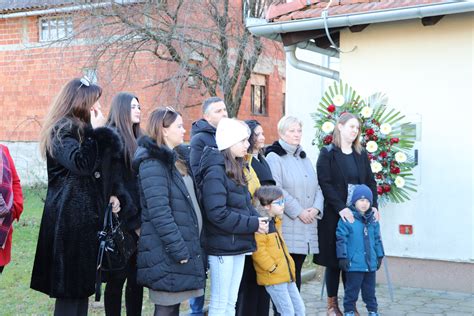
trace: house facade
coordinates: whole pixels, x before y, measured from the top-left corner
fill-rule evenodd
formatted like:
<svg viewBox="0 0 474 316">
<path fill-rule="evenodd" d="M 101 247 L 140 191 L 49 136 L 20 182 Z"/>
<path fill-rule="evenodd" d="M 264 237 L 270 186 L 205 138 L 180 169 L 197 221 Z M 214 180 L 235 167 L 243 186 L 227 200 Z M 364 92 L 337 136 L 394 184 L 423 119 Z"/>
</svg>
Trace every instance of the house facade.
<svg viewBox="0 0 474 316">
<path fill-rule="evenodd" d="M 44 163 L 39 157 L 37 146 L 38 136 L 42 122 L 53 99 L 63 85 L 72 78 L 86 75 L 98 83 L 104 91 L 100 101 L 105 115 L 107 115 L 110 103 L 114 95 L 121 91 L 128 91 L 138 95 L 142 108 L 142 126 L 146 125 L 147 116 L 156 106 L 172 105 L 182 112 L 187 132 L 185 141 L 189 140 L 192 122 L 201 117 L 201 102 L 210 95 L 203 93 L 202 85 L 189 79 L 186 84 L 178 89 L 172 84 L 161 86 L 154 85 L 160 78 L 172 75 L 177 71 L 176 65 L 159 60 L 151 54 L 140 51 L 134 59 L 133 67 L 128 69 L 118 67 L 120 59 L 114 60 L 115 56 L 104 56 L 104 62 L 95 63 L 91 58 L 96 44 L 79 39 L 62 44 L 57 40 L 76 31 L 76 17 L 81 14 L 81 10 L 77 9 L 77 1 L 61 0 L 35 0 L 15 1 L 0 2 L 0 114 L 0 141 L 9 145 L 24 183 L 38 182 L 45 179 Z M 266 128 L 275 126 L 282 115 L 284 107 L 285 68 L 284 54 L 280 48 L 267 40 L 264 43 L 263 53 L 253 71 L 244 93 L 238 115 L 240 119 L 257 119 L 265 127 L 268 143 L 277 137 L 276 128 Z M 232 11 L 243 21 L 239 9 L 243 5 L 241 1 L 232 2 L 236 9 Z"/>
<path fill-rule="evenodd" d="M 389 204 L 381 209 L 381 225 L 388 265 L 392 281 L 398 285 L 470 292 L 474 292 L 474 257 L 473 172 L 473 132 L 472 125 L 474 57 L 474 3 L 454 1 L 333 1 L 329 2 L 309 1 L 295 1 L 270 8 L 266 21 L 255 21 L 247 25 L 253 33 L 282 41 L 294 65 L 288 65 L 287 80 L 293 84 L 287 87 L 287 111 L 305 117 L 314 112 L 325 87 L 336 78 L 349 84 L 364 97 L 377 92 L 385 92 L 389 98 L 388 106 L 399 110 L 406 115 L 406 120 L 416 125 L 417 135 L 415 146 L 418 156 L 418 164 L 414 169 L 418 192 L 411 194 L 410 201 L 400 204 Z M 340 49 L 340 53 L 331 48 L 327 32 Z M 413 233 L 405 234 L 400 225 L 410 225 Z M 337 68 L 331 65 L 332 54 L 338 55 Z M 306 133 L 313 137 L 316 130 L 309 128 Z M 378 276 L 380 282 L 386 282 L 382 271 Z M 295 99 L 304 100 L 293 107 Z M 301 73 L 305 79 L 297 82 Z M 318 157 L 315 148 L 312 157 Z"/>
</svg>

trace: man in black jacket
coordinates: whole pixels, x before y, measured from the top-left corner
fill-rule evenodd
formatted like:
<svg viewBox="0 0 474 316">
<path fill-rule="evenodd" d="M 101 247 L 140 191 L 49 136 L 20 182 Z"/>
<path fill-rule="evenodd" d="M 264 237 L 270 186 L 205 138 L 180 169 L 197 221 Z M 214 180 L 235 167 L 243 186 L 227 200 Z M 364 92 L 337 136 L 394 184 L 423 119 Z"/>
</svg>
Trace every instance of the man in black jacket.
<svg viewBox="0 0 474 316">
<path fill-rule="evenodd" d="M 208 146 L 211 147 L 217 147 L 215 136 L 217 126 L 221 119 L 228 116 L 226 107 L 224 101 L 218 97 L 212 97 L 205 99 L 202 105 L 202 118 L 192 123 L 190 149 L 190 162 L 191 170 L 197 183 L 196 177 L 198 174 L 199 165 L 204 147 Z M 203 315 L 204 296 L 200 296 L 189 300 L 191 311 L 191 315 Z"/>
<path fill-rule="evenodd" d="M 190 144 L 191 148 L 190 155 L 190 163 L 193 175 L 197 175 L 199 164 L 203 150 L 205 146 L 213 147 L 217 147 L 215 138 L 216 128 L 221 119 L 228 116 L 226 106 L 221 98 L 217 97 L 210 97 L 203 102 L 202 109 L 203 117 L 192 124 L 191 135 L 191 140 Z"/>
</svg>

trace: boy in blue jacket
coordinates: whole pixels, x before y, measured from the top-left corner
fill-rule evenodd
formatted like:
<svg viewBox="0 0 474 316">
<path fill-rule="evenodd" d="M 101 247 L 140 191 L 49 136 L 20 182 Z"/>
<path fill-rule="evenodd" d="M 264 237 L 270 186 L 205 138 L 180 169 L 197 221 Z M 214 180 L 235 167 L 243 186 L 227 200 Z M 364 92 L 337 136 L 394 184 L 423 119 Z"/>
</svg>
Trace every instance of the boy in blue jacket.
<svg viewBox="0 0 474 316">
<path fill-rule="evenodd" d="M 362 289 L 362 298 L 365 303 L 370 316 L 378 316 L 377 309 L 378 306 L 375 294 L 376 272 L 380 267 L 384 253 L 381 237 L 379 224 L 374 218 L 371 205 L 372 207 L 373 196 L 371 190 L 365 185 L 357 185 L 353 192 L 350 208 L 354 215 L 355 221 L 352 223 L 340 219 L 336 231 L 336 245 L 337 257 L 339 260 L 339 267 L 346 272 L 346 276 L 344 302 L 344 315 L 354 315 L 355 307 L 359 293 Z"/>
</svg>

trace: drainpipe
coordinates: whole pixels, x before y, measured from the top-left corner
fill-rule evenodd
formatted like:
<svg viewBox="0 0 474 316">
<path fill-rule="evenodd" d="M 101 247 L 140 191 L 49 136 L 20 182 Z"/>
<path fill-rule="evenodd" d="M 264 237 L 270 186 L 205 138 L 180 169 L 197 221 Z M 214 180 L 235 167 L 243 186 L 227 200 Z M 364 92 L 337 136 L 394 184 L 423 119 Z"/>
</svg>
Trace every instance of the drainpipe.
<svg viewBox="0 0 474 316">
<path fill-rule="evenodd" d="M 318 47 L 315 43 L 310 41 L 305 41 L 307 42 L 301 42 L 296 44 L 297 47 L 301 49 L 308 50 L 321 54 L 331 57 L 339 58 L 339 52 L 335 50 L 325 49 Z"/>
<path fill-rule="evenodd" d="M 310 62 L 303 61 L 297 58 L 295 53 L 296 49 L 296 45 L 284 46 L 286 54 L 286 58 L 289 63 L 294 67 L 298 69 L 335 80 L 339 80 L 339 72 L 317 65 L 309 63 Z"/>
<path fill-rule="evenodd" d="M 121 5 L 132 4 L 136 3 L 143 2 L 143 0 L 118 0 L 111 2 L 94 3 L 64 7 L 53 8 L 40 10 L 30 11 L 16 12 L 14 13 L 0 14 L 0 19 L 20 18 L 22 17 L 37 16 L 48 15 L 62 13 L 69 13 L 84 10 L 90 9 L 99 8 L 110 6 L 113 4 Z"/>
</svg>

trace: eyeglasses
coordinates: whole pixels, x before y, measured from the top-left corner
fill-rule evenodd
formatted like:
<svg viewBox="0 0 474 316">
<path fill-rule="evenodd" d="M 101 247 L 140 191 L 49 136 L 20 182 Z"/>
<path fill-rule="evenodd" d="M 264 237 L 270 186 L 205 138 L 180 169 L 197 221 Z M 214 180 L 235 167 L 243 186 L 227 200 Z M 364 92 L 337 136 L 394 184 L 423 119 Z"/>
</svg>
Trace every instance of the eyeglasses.
<svg viewBox="0 0 474 316">
<path fill-rule="evenodd" d="M 280 206 L 283 206 L 284 205 L 286 200 L 285 198 L 281 198 L 281 199 L 276 200 L 272 202 L 272 204 Z"/>
<path fill-rule="evenodd" d="M 81 84 L 80 85 L 77 89 L 76 92 L 79 91 L 79 90 L 82 86 L 89 87 L 91 83 L 90 79 L 86 76 L 83 76 L 80 80 Z"/>
</svg>

